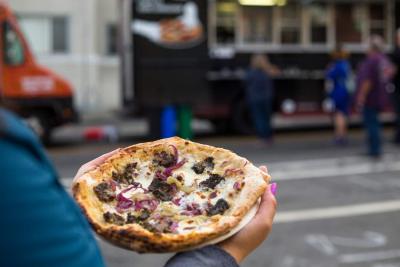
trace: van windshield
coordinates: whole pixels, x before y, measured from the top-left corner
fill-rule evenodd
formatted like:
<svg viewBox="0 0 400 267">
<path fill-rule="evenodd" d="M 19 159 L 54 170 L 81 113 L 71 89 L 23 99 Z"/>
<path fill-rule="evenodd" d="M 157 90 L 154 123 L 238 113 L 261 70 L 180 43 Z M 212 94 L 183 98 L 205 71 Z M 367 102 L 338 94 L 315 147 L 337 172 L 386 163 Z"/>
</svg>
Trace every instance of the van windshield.
<svg viewBox="0 0 400 267">
<path fill-rule="evenodd" d="M 3 49 L 5 63 L 12 66 L 16 66 L 22 64 L 24 61 L 24 54 L 23 45 L 17 33 L 12 27 L 10 23 L 6 22 L 4 22 L 2 26 L 3 30 L 2 33 L 2 39 L 4 50 Z"/>
</svg>

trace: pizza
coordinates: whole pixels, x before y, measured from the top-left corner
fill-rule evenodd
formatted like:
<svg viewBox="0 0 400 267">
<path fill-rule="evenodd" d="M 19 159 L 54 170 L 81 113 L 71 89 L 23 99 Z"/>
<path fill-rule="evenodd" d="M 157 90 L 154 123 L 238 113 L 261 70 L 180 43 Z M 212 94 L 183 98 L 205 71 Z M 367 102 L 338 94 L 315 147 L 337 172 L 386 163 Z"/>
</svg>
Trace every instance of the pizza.
<svg viewBox="0 0 400 267">
<path fill-rule="evenodd" d="M 122 149 L 96 168 L 75 179 L 73 186 L 73 194 L 96 233 L 116 245 L 139 252 L 173 252 L 185 250 L 205 244 L 230 232 L 254 205 L 266 189 L 270 176 L 245 159 L 228 150 L 189 141 L 176 137 L 138 144 Z"/>
</svg>

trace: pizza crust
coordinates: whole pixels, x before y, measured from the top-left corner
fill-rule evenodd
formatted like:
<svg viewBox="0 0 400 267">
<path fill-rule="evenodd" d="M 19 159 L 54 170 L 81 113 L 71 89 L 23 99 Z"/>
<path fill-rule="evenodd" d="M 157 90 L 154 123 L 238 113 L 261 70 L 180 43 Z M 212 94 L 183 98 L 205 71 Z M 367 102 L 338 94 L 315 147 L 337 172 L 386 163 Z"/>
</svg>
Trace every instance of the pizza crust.
<svg viewBox="0 0 400 267">
<path fill-rule="evenodd" d="M 263 172 L 248 161 L 228 150 L 200 144 L 181 139 L 176 137 L 150 142 L 137 144 L 121 150 L 95 169 L 86 173 L 74 181 L 73 188 L 73 194 L 96 233 L 118 246 L 142 253 L 151 252 L 173 252 L 187 250 L 208 242 L 229 233 L 242 219 L 254 205 L 265 190 L 270 178 L 268 174 Z M 152 157 L 151 151 L 167 145 L 174 144 L 183 155 L 194 155 L 198 157 L 212 156 L 216 159 L 224 161 L 220 165 L 226 164 L 225 168 L 229 167 L 242 169 L 244 173 L 244 180 L 245 184 L 234 201 L 229 214 L 211 216 L 211 221 L 207 226 L 195 231 L 174 234 L 158 233 L 153 233 L 137 224 L 128 224 L 121 226 L 106 223 L 103 218 L 102 209 L 103 203 L 99 201 L 93 191 L 93 186 L 106 178 L 111 177 L 113 171 L 118 171 L 125 165 L 133 160 L 138 159 L 136 154 L 140 155 L 139 160 L 147 160 Z"/>
</svg>

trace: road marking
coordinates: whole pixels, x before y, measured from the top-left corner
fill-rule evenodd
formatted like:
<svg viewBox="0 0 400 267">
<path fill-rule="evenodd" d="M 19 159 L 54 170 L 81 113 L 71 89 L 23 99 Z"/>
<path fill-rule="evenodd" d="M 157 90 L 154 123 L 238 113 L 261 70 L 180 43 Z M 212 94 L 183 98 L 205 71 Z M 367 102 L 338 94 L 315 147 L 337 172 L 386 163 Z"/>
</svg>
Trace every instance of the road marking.
<svg viewBox="0 0 400 267">
<path fill-rule="evenodd" d="M 336 246 L 358 248 L 372 248 L 383 247 L 387 242 L 387 237 L 381 233 L 369 231 L 366 231 L 361 238 L 350 237 L 332 236 L 328 236 L 324 234 L 309 234 L 305 236 L 305 242 L 314 248 L 322 252 L 327 255 L 333 255 L 337 254 Z"/>
<path fill-rule="evenodd" d="M 318 220 L 334 218 L 349 217 L 390 212 L 400 210 L 400 200 L 394 200 L 392 201 L 387 201 L 367 203 L 355 205 L 342 206 L 321 208 L 317 209 L 312 209 L 293 211 L 278 212 L 274 221 L 275 224 L 302 221 Z"/>
<path fill-rule="evenodd" d="M 344 176 L 388 172 L 395 172 L 400 171 L 400 157 L 396 154 L 388 154 L 380 161 L 372 161 L 363 157 L 349 157 L 325 159 L 306 160 L 287 162 L 283 162 L 267 164 L 272 177 L 276 181 L 323 178 L 335 176 Z"/>
<path fill-rule="evenodd" d="M 388 251 L 384 251 L 368 252 L 364 253 L 346 254 L 339 256 L 339 259 L 340 263 L 345 263 L 350 264 L 355 263 L 366 262 L 391 259 L 400 258 L 400 250 L 386 250 Z"/>
</svg>

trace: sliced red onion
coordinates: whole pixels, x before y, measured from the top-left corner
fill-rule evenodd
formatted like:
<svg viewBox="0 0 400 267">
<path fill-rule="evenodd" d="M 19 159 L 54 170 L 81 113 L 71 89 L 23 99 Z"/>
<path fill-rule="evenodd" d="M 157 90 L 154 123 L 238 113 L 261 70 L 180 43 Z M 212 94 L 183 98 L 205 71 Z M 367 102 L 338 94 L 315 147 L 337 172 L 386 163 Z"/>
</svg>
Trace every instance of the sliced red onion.
<svg viewBox="0 0 400 267">
<path fill-rule="evenodd" d="M 210 199 L 212 199 L 216 197 L 217 197 L 217 192 L 213 191 L 215 192 L 212 192 L 209 196 Z"/>
<path fill-rule="evenodd" d="M 172 203 L 178 206 L 180 205 L 181 198 L 176 198 L 172 200 Z"/>
<path fill-rule="evenodd" d="M 181 215 L 192 216 L 200 215 L 202 214 L 201 210 L 196 209 L 196 210 L 189 211 L 185 211 L 181 212 Z"/>
<path fill-rule="evenodd" d="M 147 199 L 145 200 L 135 201 L 135 203 L 134 205 L 135 211 L 138 211 L 142 209 L 146 209 L 150 211 L 154 211 L 157 207 L 159 203 L 157 200 L 153 199 Z"/>
<path fill-rule="evenodd" d="M 167 181 L 168 176 L 167 176 L 162 172 L 159 170 L 158 170 L 155 175 L 156 177 L 157 178 L 165 181 L 166 179 Z"/>
<path fill-rule="evenodd" d="M 186 205 L 186 210 L 181 213 L 181 215 L 191 216 L 200 215 L 202 214 L 202 211 L 200 209 L 200 205 L 196 203 L 191 203 Z"/>
<path fill-rule="evenodd" d="M 123 190 L 118 194 L 116 198 L 117 200 L 117 208 L 119 211 L 125 209 L 127 209 L 133 206 L 134 202 L 131 200 L 125 197 L 123 194 L 129 191 L 134 188 L 141 188 L 146 192 L 147 190 L 143 188 L 141 184 L 136 182 L 134 182 L 133 185 Z M 136 210 L 136 206 L 135 204 L 135 208 Z"/>
<path fill-rule="evenodd" d="M 169 145 L 173 148 L 175 161 L 174 165 L 176 165 L 178 161 L 179 156 L 178 151 L 178 150 L 175 145 Z"/>
<path fill-rule="evenodd" d="M 242 183 L 237 181 L 236 181 L 233 186 L 234 189 L 236 190 L 240 190 L 242 187 Z"/>
<path fill-rule="evenodd" d="M 172 232 L 176 232 L 177 229 L 179 225 L 178 222 L 173 221 L 170 226 L 171 233 Z"/>
<path fill-rule="evenodd" d="M 167 177 L 171 176 L 173 170 L 175 170 L 183 166 L 187 161 L 187 159 L 183 159 L 183 160 L 177 163 L 176 165 L 169 167 L 164 170 L 163 175 Z"/>
</svg>

